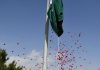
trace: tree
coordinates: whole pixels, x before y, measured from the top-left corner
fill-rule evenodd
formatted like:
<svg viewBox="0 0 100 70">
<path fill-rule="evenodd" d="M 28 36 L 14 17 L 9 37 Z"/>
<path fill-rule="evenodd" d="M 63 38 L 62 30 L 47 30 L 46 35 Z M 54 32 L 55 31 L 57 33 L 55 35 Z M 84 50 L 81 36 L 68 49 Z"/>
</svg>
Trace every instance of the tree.
<svg viewBox="0 0 100 70">
<path fill-rule="evenodd" d="M 22 70 L 22 67 L 16 67 L 16 62 L 14 61 L 8 65 L 8 70 Z"/>
<path fill-rule="evenodd" d="M 7 54 L 5 50 L 0 49 L 0 70 L 22 70 L 24 68 L 19 66 L 17 68 L 16 66 L 16 62 L 14 61 L 11 63 L 7 65 L 6 66 L 6 61 L 10 59 L 8 57 L 7 59 Z"/>
</svg>

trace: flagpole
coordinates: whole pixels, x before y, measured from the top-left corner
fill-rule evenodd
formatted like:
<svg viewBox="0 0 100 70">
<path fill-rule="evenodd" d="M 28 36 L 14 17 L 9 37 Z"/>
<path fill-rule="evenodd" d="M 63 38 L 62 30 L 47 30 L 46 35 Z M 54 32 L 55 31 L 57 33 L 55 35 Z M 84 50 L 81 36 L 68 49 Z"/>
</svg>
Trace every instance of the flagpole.
<svg viewBox="0 0 100 70">
<path fill-rule="evenodd" d="M 47 5 L 46 14 L 46 18 L 45 31 L 45 38 L 44 47 L 44 51 L 43 64 L 43 70 L 47 70 L 47 62 L 48 50 L 48 38 L 49 26 L 49 20 L 47 14 L 48 8 L 49 10 L 49 4 L 50 6 L 49 0 L 47 0 Z"/>
</svg>

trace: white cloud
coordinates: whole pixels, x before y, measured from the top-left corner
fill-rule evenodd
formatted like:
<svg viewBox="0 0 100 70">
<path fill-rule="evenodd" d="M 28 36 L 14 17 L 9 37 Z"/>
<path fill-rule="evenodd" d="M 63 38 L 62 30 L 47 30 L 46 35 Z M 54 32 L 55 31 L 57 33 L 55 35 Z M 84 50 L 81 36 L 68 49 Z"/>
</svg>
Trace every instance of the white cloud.
<svg viewBox="0 0 100 70">
<path fill-rule="evenodd" d="M 28 54 L 23 57 L 19 56 L 10 56 L 9 60 L 7 61 L 7 65 L 8 64 L 15 60 L 17 62 L 17 66 L 24 66 L 27 68 L 22 70 L 26 70 L 31 70 L 29 69 L 34 70 L 42 70 L 42 67 L 43 63 L 42 65 L 43 60 L 42 55 L 44 55 L 40 53 L 42 52 L 38 52 L 34 50 L 32 51 Z M 49 69 L 47 70 L 53 70 L 51 69 L 56 70 L 59 68 L 56 67 L 54 55 L 50 55 L 52 56 L 49 56 L 48 61 L 48 67 Z"/>
<path fill-rule="evenodd" d="M 29 69 L 35 70 L 33 69 L 38 70 L 38 68 L 41 68 L 39 70 L 42 70 L 41 66 L 42 68 L 42 64 L 41 64 L 43 59 L 41 58 L 42 56 L 42 54 L 39 54 L 41 53 L 34 50 L 32 52 L 26 55 L 24 56 L 26 57 L 14 56 L 10 56 L 9 60 L 7 61 L 7 65 L 8 64 L 15 60 L 17 62 L 17 66 L 25 66 L 27 70 L 31 70 Z M 25 69 L 24 68 L 24 70 L 25 70 Z"/>
</svg>

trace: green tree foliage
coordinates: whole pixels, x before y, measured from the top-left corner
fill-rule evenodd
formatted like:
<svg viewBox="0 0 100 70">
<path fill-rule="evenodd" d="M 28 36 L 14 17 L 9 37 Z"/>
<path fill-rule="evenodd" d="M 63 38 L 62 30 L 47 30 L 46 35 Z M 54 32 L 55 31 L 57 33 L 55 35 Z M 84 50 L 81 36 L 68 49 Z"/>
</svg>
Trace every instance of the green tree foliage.
<svg viewBox="0 0 100 70">
<path fill-rule="evenodd" d="M 7 65 L 6 66 L 6 61 L 10 58 L 7 58 L 7 54 L 5 50 L 0 49 L 0 70 L 22 70 L 24 68 L 19 66 L 17 68 L 16 64 L 18 64 L 14 61 L 11 63 Z"/>
</svg>

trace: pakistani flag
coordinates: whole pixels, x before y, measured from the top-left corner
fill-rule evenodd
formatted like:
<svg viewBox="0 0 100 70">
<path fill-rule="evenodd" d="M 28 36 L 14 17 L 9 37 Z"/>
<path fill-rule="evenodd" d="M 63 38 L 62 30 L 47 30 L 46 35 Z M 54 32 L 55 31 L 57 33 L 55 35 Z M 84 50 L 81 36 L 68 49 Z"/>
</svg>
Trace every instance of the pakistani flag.
<svg viewBox="0 0 100 70">
<path fill-rule="evenodd" d="M 63 34 L 63 30 L 62 26 L 63 20 L 63 5 L 62 0 L 52 0 L 52 4 L 51 4 L 47 13 L 48 15 L 49 21 L 50 19 L 51 26 L 54 31 L 57 35 L 59 37 Z"/>
</svg>

